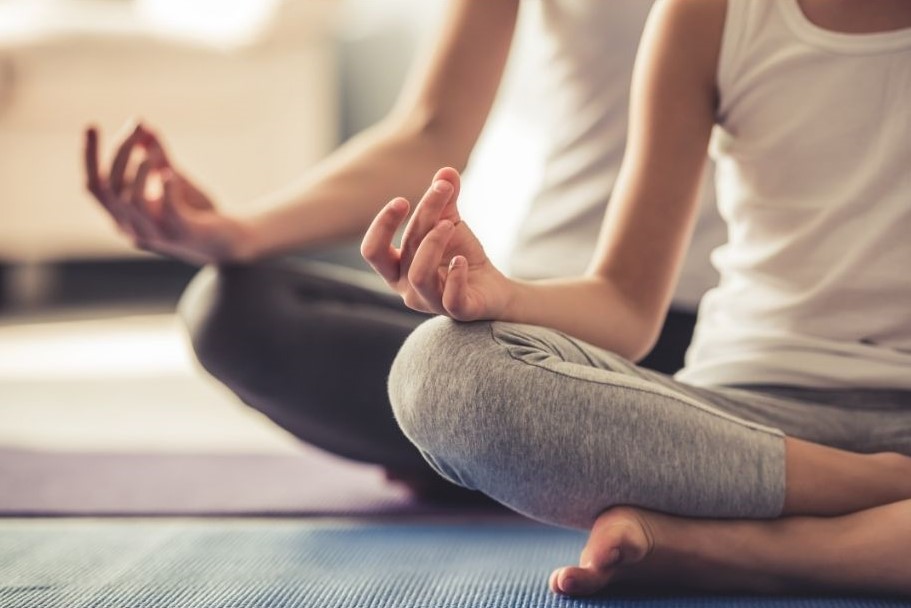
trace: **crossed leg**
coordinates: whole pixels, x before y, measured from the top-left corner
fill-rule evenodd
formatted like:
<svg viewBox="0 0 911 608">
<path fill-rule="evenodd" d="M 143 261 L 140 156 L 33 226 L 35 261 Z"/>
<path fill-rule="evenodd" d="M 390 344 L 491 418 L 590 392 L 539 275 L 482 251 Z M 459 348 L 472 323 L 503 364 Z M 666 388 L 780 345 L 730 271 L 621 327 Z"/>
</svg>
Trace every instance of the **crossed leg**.
<svg viewBox="0 0 911 608">
<path fill-rule="evenodd" d="M 826 591 L 884 593 L 911 596 L 911 498 L 832 517 L 792 515 L 770 520 L 718 520 L 685 518 L 629 507 L 615 507 L 597 517 L 577 566 L 564 567 L 553 572 L 548 583 L 554 592 L 570 595 L 587 595 L 599 592 L 618 582 L 661 584 L 712 591 L 771 593 Z M 877 484 L 888 494 L 888 475 L 892 474 L 898 495 L 911 477 L 911 458 L 885 453 L 866 460 L 871 473 L 882 481 L 855 488 L 858 497 Z M 805 479 L 789 479 L 789 495 L 801 493 L 818 485 Z M 835 503 L 795 505 L 797 511 L 818 508 L 829 510 Z"/>
<path fill-rule="evenodd" d="M 702 520 L 681 518 L 634 508 L 621 507 L 608 510 L 597 519 L 580 559 L 580 566 L 560 568 L 551 575 L 550 586 L 553 591 L 569 595 L 588 595 L 604 590 L 612 583 L 626 581 L 667 584 L 704 590 L 764 593 L 805 592 L 809 591 L 879 593 L 911 596 L 911 566 L 909 560 L 911 541 L 911 499 L 832 518 L 794 516 L 768 521 L 746 520 Z"/>
<path fill-rule="evenodd" d="M 419 497 L 433 501 L 461 503 L 487 502 L 486 497 L 447 482 L 432 470 L 393 420 L 385 393 L 387 375 L 392 361 L 405 339 L 428 316 L 409 309 L 375 275 L 321 262 L 286 259 L 203 269 L 188 288 L 179 309 L 200 364 L 249 405 L 304 442 L 344 457 L 385 467 L 389 479 L 403 483 Z M 670 315 L 661 339 L 664 349 L 643 363 L 675 368 L 692 331 L 690 315 L 681 312 Z"/>
<path fill-rule="evenodd" d="M 594 593 L 619 580 L 642 580 L 715 590 L 767 592 L 818 589 L 911 594 L 911 569 L 906 558 L 911 541 L 911 458 L 898 453 L 911 454 L 911 393 L 889 397 L 897 406 L 890 410 L 877 395 L 846 394 L 849 399 L 808 391 L 803 400 L 776 395 L 774 390 L 699 389 L 638 368 L 616 356 L 559 333 L 540 328 L 503 323 L 458 324 L 436 318 L 412 333 L 393 365 L 389 386 L 394 412 L 403 430 L 438 473 L 461 485 L 480 490 L 518 512 L 549 523 L 593 530 L 578 567 L 561 568 L 550 577 L 553 590 L 573 595 Z"/>
</svg>

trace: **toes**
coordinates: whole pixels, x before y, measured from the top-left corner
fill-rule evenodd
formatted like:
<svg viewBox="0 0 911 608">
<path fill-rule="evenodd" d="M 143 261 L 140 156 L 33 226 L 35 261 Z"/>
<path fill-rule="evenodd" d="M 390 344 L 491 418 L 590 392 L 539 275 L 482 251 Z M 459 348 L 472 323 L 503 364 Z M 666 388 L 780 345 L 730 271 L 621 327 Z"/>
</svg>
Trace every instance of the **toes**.
<svg viewBox="0 0 911 608">
<path fill-rule="evenodd" d="M 571 566 L 557 570 L 552 576 L 554 592 L 575 596 L 592 595 L 605 589 L 615 577 L 615 570 L 611 568 L 597 569 L 590 567 L 579 567 Z"/>
<path fill-rule="evenodd" d="M 549 578 L 548 583 L 549 588 L 551 592 L 556 593 L 561 593 L 561 589 L 557 585 L 557 578 L 560 572 L 559 569 L 552 572 Z"/>
<path fill-rule="evenodd" d="M 579 566 L 561 568 L 551 575 L 550 586 L 554 592 L 569 595 L 590 595 L 604 590 L 610 583 L 630 576 L 632 569 L 649 555 L 654 543 L 642 516 L 629 509 L 616 509 L 604 513 L 595 523 L 581 555 Z"/>
</svg>

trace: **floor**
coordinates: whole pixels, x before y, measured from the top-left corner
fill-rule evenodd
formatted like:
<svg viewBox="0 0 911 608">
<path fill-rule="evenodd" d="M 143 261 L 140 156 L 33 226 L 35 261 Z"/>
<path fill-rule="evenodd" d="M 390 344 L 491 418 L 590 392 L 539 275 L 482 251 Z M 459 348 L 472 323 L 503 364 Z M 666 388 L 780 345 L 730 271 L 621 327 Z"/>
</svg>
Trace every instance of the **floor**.
<svg viewBox="0 0 911 608">
<path fill-rule="evenodd" d="M 135 308 L 63 310 L 19 317 L 0 323 L 0 447 L 10 447 L 73 451 L 141 451 L 293 453 L 297 446 L 295 440 L 244 406 L 197 368 L 174 313 L 145 311 Z"/>
<path fill-rule="evenodd" d="M 180 294 L 196 270 L 186 265 L 151 259 L 138 260 L 73 262 L 46 269 L 53 282 L 38 301 L 17 299 L 10 292 L 18 273 L 15 267 L 4 267 L 7 288 L 6 306 L 0 306 L 0 447 L 66 451 L 227 452 L 289 454 L 298 448 L 295 440 L 249 409 L 197 367 L 174 312 Z"/>
<path fill-rule="evenodd" d="M 184 268 L 94 265 L 78 269 L 78 277 L 65 268 L 54 298 L 38 306 L 8 306 L 0 309 L 0 515 L 157 515 L 269 515 L 414 514 L 438 511 L 433 505 L 416 504 L 403 486 L 388 483 L 381 468 L 346 461 L 301 443 L 244 404 L 197 366 L 174 308 L 191 273 Z"/>
</svg>

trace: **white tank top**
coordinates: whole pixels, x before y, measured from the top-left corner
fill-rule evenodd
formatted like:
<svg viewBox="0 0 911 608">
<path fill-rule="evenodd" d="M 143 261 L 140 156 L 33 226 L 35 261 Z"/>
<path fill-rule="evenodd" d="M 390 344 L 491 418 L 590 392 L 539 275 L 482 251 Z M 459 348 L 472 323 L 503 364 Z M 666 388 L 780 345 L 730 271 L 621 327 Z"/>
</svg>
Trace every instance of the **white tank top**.
<svg viewBox="0 0 911 608">
<path fill-rule="evenodd" d="M 534 73 L 538 73 L 540 94 L 535 103 L 544 140 L 544 170 L 540 188 L 532 200 L 527 216 L 522 221 L 511 258 L 510 274 L 524 279 L 580 275 L 591 260 L 609 197 L 617 177 L 626 142 L 630 83 L 638 42 L 653 2 L 644 0 L 525 0 L 523 7 L 523 34 L 532 37 L 532 56 L 523 59 L 534 63 Z M 704 292 L 719 279 L 709 260 L 711 250 L 725 241 L 725 228 L 715 208 L 711 186 L 708 182 L 688 257 L 684 264 L 674 301 L 677 307 L 694 310 Z"/>
<path fill-rule="evenodd" d="M 718 72 L 720 108 L 712 144 L 720 212 L 728 224 L 729 242 L 712 255 L 722 281 L 702 299 L 695 339 L 678 379 L 698 385 L 773 384 L 827 387 L 883 387 L 911 389 L 911 29 L 872 34 L 843 34 L 820 29 L 806 18 L 796 0 L 729 0 Z"/>
</svg>

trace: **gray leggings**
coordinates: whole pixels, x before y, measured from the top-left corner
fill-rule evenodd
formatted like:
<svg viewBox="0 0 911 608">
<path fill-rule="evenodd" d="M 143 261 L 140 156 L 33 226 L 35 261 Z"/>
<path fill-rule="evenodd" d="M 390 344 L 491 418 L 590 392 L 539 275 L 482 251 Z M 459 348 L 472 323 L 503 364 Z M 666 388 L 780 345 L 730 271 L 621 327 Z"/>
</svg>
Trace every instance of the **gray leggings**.
<svg viewBox="0 0 911 608">
<path fill-rule="evenodd" d="M 612 505 L 627 504 L 693 517 L 769 518 L 781 514 L 785 495 L 785 434 L 857 452 L 896 451 L 911 455 L 911 392 L 879 390 L 825 390 L 773 387 L 693 387 L 636 366 L 613 354 L 553 330 L 502 322 L 462 324 L 440 317 L 422 324 L 407 340 L 393 364 L 389 381 L 390 397 L 398 424 L 435 470 L 453 482 L 483 492 L 515 510 L 542 521 L 587 529 L 600 512 Z"/>
<path fill-rule="evenodd" d="M 398 475 L 420 483 L 425 496 L 446 500 L 469 493 L 441 479 L 402 433 L 394 419 L 387 399 L 386 380 L 394 357 L 409 334 L 429 317 L 406 308 L 398 295 L 391 292 L 376 275 L 326 263 L 282 260 L 243 265 L 205 268 L 190 284 L 179 307 L 198 359 L 206 369 L 247 403 L 301 440 L 347 458 L 383 465 Z M 672 313 L 665 324 L 659 344 L 644 363 L 658 369 L 678 369 L 692 331 L 691 314 Z"/>
</svg>

